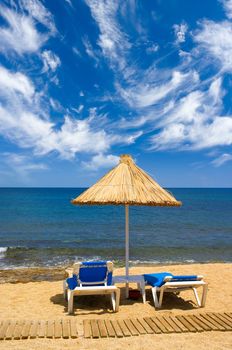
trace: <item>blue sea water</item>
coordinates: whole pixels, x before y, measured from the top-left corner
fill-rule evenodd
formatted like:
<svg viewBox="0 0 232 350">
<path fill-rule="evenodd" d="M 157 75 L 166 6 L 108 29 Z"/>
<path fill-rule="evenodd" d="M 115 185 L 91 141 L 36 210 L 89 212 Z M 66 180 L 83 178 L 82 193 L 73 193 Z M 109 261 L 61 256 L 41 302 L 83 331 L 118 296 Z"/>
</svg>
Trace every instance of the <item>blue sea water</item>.
<svg viewBox="0 0 232 350">
<path fill-rule="evenodd" d="M 30 266 L 63 266 L 78 260 L 89 259 L 111 259 L 120 265 L 124 262 L 124 235 L 125 212 L 123 206 L 74 206 L 69 202 L 84 190 L 79 188 L 0 188 L 0 268 L 6 268 Z M 169 189 L 177 199 L 183 202 L 183 206 L 179 208 L 151 207 L 130 207 L 130 259 L 132 264 L 207 262 L 232 262 L 232 189 L 174 189 Z"/>
</svg>

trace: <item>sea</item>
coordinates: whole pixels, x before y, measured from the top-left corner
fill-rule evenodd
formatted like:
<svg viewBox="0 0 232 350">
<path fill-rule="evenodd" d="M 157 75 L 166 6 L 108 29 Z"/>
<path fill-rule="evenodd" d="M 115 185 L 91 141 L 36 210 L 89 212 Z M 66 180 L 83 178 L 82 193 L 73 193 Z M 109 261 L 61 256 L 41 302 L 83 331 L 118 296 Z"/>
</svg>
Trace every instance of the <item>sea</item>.
<svg viewBox="0 0 232 350">
<path fill-rule="evenodd" d="M 0 188 L 0 269 L 7 269 L 27 267 L 42 267 L 67 266 L 76 261 L 103 259 L 113 260 L 117 266 L 123 266 L 125 253 L 125 206 L 73 206 L 70 201 L 86 189 L 80 188 Z M 130 265 L 137 265 L 221 262 L 232 262 L 232 188 L 169 188 L 168 190 L 179 200 L 183 203 L 181 207 L 159 207 L 131 206 L 129 211 L 130 221 Z"/>
</svg>

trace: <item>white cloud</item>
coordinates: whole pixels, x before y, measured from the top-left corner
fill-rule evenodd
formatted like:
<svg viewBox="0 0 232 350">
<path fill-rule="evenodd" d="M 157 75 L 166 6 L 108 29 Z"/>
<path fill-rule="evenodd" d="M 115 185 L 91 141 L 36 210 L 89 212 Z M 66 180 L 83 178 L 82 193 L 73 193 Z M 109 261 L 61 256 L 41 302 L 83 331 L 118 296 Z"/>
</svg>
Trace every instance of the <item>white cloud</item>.
<svg viewBox="0 0 232 350">
<path fill-rule="evenodd" d="M 55 34 L 56 30 L 53 17 L 49 11 L 44 7 L 41 1 L 37 0 L 21 0 L 20 3 L 21 3 L 21 7 L 22 9 L 27 11 L 30 17 L 42 24 L 48 29 L 49 29 L 52 34 Z"/>
<path fill-rule="evenodd" d="M 101 118 L 96 109 L 91 109 L 89 118 L 83 119 L 75 119 L 68 115 L 65 116 L 62 124 L 58 127 L 49 117 L 44 111 L 43 100 L 43 94 L 36 92 L 34 87 L 30 79 L 21 73 L 13 73 L 1 67 L 2 75 L 4 79 L 0 79 L 0 134 L 12 142 L 22 148 L 31 148 L 35 155 L 45 155 L 54 152 L 58 153 L 62 158 L 69 159 L 74 158 L 77 153 L 98 154 L 104 153 L 108 151 L 112 144 L 129 144 L 134 142 L 136 138 L 140 136 L 138 132 L 131 135 L 120 135 L 114 134 L 112 130 L 109 133 L 103 129 L 100 122 Z"/>
<path fill-rule="evenodd" d="M 82 165 L 86 168 L 90 170 L 96 171 L 100 168 L 110 168 L 118 164 L 119 160 L 119 157 L 110 154 L 108 155 L 100 153 L 92 157 L 92 159 L 88 162 L 82 162 Z"/>
<path fill-rule="evenodd" d="M 109 61 L 111 66 L 120 69 L 125 68 L 126 63 L 124 58 L 126 51 L 131 46 L 128 40 L 126 35 L 122 32 L 116 19 L 117 14 L 119 6 L 119 2 L 112 0 L 103 1 L 105 0 L 86 0 L 86 2 L 90 8 L 93 17 L 99 26 L 100 32 L 98 43 L 102 50 L 104 55 Z"/>
<path fill-rule="evenodd" d="M 155 43 L 153 44 L 148 47 L 147 46 L 146 52 L 149 54 L 157 52 L 159 49 L 159 45 Z"/>
<path fill-rule="evenodd" d="M 194 71 L 190 71 L 187 73 L 183 73 L 179 71 L 173 71 L 171 77 L 165 82 L 161 82 L 153 80 L 153 83 L 148 83 L 145 75 L 145 79 L 140 82 L 136 82 L 133 87 L 128 87 L 125 89 L 118 85 L 118 90 L 122 96 L 127 102 L 131 106 L 138 108 L 143 108 L 151 106 L 155 104 L 159 101 L 165 98 L 169 94 L 173 92 L 178 88 L 183 87 L 189 84 L 190 80 L 192 85 L 197 82 L 199 78 L 197 73 Z"/>
<path fill-rule="evenodd" d="M 41 55 L 42 57 L 43 62 L 44 66 L 44 71 L 47 72 L 49 70 L 53 71 L 52 72 L 56 71 L 56 70 L 61 64 L 60 58 L 55 54 L 52 51 L 48 50 L 44 50 Z"/>
<path fill-rule="evenodd" d="M 77 56 L 81 57 L 81 54 L 78 48 L 77 47 L 73 47 L 72 50 Z"/>
<path fill-rule="evenodd" d="M 90 57 L 94 59 L 98 64 L 99 60 L 89 40 L 87 37 L 84 37 L 82 40 L 83 44 L 85 48 L 86 54 Z"/>
<path fill-rule="evenodd" d="M 16 72 L 17 73 L 13 73 L 1 66 L 0 67 L 0 92 L 2 96 L 9 96 L 9 93 L 18 93 L 28 100 L 32 98 L 34 94 L 35 90 L 33 85 L 30 80 L 24 74 Z"/>
<path fill-rule="evenodd" d="M 46 164 L 39 162 L 36 161 L 30 157 L 26 155 L 19 154 L 6 152 L 1 154 L 1 158 L 2 164 L 5 164 L 11 171 L 8 176 L 12 176 L 12 170 L 13 172 L 13 176 L 15 176 L 15 174 L 22 179 L 23 182 L 27 182 L 30 181 L 30 177 L 31 173 L 39 171 L 43 171 L 48 169 L 48 167 Z"/>
<path fill-rule="evenodd" d="M 211 59 L 210 63 L 212 63 L 212 58 L 214 58 L 216 63 L 218 63 L 221 70 L 231 72 L 232 70 L 232 23 L 228 21 L 218 22 L 211 21 L 207 20 L 200 22 L 201 28 L 195 32 L 194 38 L 195 42 L 199 44 L 199 48 L 202 49 L 211 55 Z"/>
<path fill-rule="evenodd" d="M 232 19 L 232 0 L 221 0 L 222 3 L 225 11 L 226 12 L 226 16 L 230 19 Z"/>
<path fill-rule="evenodd" d="M 174 32 L 176 37 L 176 41 L 177 43 L 181 43 L 185 42 L 186 38 L 185 38 L 188 28 L 187 24 L 185 23 L 181 23 L 183 24 L 174 24 L 173 29 L 174 27 Z"/>
<path fill-rule="evenodd" d="M 224 93 L 221 87 L 221 78 L 219 78 L 210 84 L 208 91 L 195 91 L 183 98 L 179 100 L 171 111 L 168 112 L 156 127 L 162 130 L 151 138 L 152 148 L 157 149 L 169 149 L 180 148 L 183 150 L 196 150 L 214 147 L 217 146 L 227 146 L 232 145 L 232 116 L 220 116 L 222 104 L 222 98 Z"/>
<path fill-rule="evenodd" d="M 232 154 L 225 153 L 219 156 L 219 157 L 215 159 L 211 162 L 214 166 L 219 167 L 226 163 L 227 162 L 232 160 Z"/>
<path fill-rule="evenodd" d="M 3 6 L 0 6 L 0 15 L 4 18 L 7 23 L 7 26 L 0 26 L 0 51 L 5 54 L 13 52 L 21 55 L 25 53 L 32 53 L 38 51 L 47 38 L 45 34 L 39 34 L 36 29 L 33 20 L 29 17 L 18 13 Z"/>
</svg>

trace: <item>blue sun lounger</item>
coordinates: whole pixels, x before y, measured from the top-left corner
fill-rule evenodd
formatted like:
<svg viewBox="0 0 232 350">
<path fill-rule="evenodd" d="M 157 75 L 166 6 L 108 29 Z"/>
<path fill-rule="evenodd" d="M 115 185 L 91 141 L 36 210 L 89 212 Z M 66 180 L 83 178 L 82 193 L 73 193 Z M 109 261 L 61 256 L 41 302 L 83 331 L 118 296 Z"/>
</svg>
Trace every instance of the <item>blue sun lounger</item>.
<svg viewBox="0 0 232 350">
<path fill-rule="evenodd" d="M 92 261 L 90 262 L 79 262 L 74 264 L 73 269 L 73 273 L 72 277 L 66 279 L 63 284 L 64 290 L 64 296 L 68 301 L 68 312 L 69 314 L 73 312 L 73 300 L 74 296 L 83 295 L 94 295 L 101 294 L 103 295 L 110 294 L 113 308 L 114 311 L 118 311 L 119 308 L 120 290 L 112 284 L 113 263 L 110 261 Z"/>
<path fill-rule="evenodd" d="M 203 281 L 203 276 L 193 275 L 181 275 L 175 276 L 170 273 L 166 272 L 161 272 L 163 273 L 145 274 L 144 273 L 144 277 L 146 284 L 152 286 L 152 292 L 154 303 L 156 308 L 161 308 L 163 299 L 164 292 L 171 292 L 178 293 L 184 290 L 188 290 L 189 289 L 193 290 L 197 303 L 199 307 L 204 307 L 206 302 L 207 290 L 208 286 L 206 282 Z M 197 291 L 198 286 L 203 288 L 201 302 L 200 300 Z M 157 296 L 160 292 L 159 297 Z"/>
</svg>

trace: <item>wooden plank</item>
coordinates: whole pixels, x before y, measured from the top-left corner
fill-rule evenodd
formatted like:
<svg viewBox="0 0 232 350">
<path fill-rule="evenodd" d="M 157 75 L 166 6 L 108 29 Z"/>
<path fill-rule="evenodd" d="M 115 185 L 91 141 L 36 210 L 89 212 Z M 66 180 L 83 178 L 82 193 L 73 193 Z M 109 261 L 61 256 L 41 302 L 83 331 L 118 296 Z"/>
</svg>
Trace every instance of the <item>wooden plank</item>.
<svg viewBox="0 0 232 350">
<path fill-rule="evenodd" d="M 28 320 L 26 321 L 25 321 L 22 331 L 21 336 L 22 334 L 22 339 L 27 339 L 29 336 L 31 324 L 31 322 L 32 321 Z"/>
<path fill-rule="evenodd" d="M 211 327 L 204 322 L 196 316 L 195 315 L 191 315 L 190 317 L 206 331 L 210 331 L 212 330 Z"/>
<path fill-rule="evenodd" d="M 84 333 L 84 337 L 87 338 L 91 338 L 92 336 L 92 331 L 91 327 L 90 320 L 83 320 Z"/>
<path fill-rule="evenodd" d="M 212 313 L 221 320 L 230 327 L 230 330 L 232 330 L 232 319 L 231 321 L 229 320 L 222 314 L 216 313 Z"/>
<path fill-rule="evenodd" d="M 142 325 L 145 330 L 147 334 L 153 334 L 154 332 L 152 329 L 144 319 L 138 319 L 138 322 Z"/>
<path fill-rule="evenodd" d="M 215 319 L 215 322 L 219 324 L 223 327 L 225 328 L 223 329 L 230 331 L 228 330 L 232 330 L 231 326 L 227 325 L 228 324 L 218 318 L 214 313 L 207 313 L 208 317 L 209 315 L 214 321 Z"/>
<path fill-rule="evenodd" d="M 196 314 L 195 317 L 208 326 L 211 330 L 215 331 L 219 329 L 211 322 L 206 319 L 200 314 Z"/>
<path fill-rule="evenodd" d="M 40 338 L 42 338 L 46 336 L 46 324 L 45 320 L 41 320 L 40 319 L 39 324 L 37 331 L 37 336 Z"/>
<path fill-rule="evenodd" d="M 115 337 L 115 332 L 113 327 L 110 321 L 109 320 L 105 320 L 105 324 L 107 329 L 107 334 L 108 332 L 109 337 Z"/>
<path fill-rule="evenodd" d="M 16 326 L 14 330 L 14 339 L 20 339 L 21 337 L 21 335 L 25 321 L 24 320 L 20 320 L 16 322 Z"/>
<path fill-rule="evenodd" d="M 152 320 L 162 332 L 163 333 L 170 333 L 162 323 L 157 317 L 153 317 L 151 318 Z"/>
<path fill-rule="evenodd" d="M 137 330 L 138 330 L 139 334 L 146 334 L 146 331 L 138 321 L 137 319 L 131 319 L 131 321 Z"/>
<path fill-rule="evenodd" d="M 0 340 L 3 340 L 5 338 L 6 332 L 10 322 L 9 320 L 4 320 L 2 323 L 0 331 Z"/>
<path fill-rule="evenodd" d="M 54 320 L 48 320 L 47 325 L 47 338 L 53 338 L 54 334 Z"/>
<path fill-rule="evenodd" d="M 100 337 L 100 333 L 98 327 L 97 321 L 95 320 L 90 320 L 90 322 L 92 330 L 92 337 L 94 338 L 98 338 Z"/>
<path fill-rule="evenodd" d="M 229 322 L 232 323 L 232 318 L 229 317 L 226 313 L 222 313 L 223 317 L 226 317 L 224 318 L 228 319 Z"/>
<path fill-rule="evenodd" d="M 135 327 L 130 319 L 125 319 L 124 321 L 132 336 L 138 336 L 139 334 L 139 333 Z"/>
<path fill-rule="evenodd" d="M 107 330 L 105 325 L 104 320 L 99 320 L 97 321 L 100 334 L 101 338 L 106 338 L 107 336 Z"/>
<path fill-rule="evenodd" d="M 147 317 L 144 318 L 145 321 L 151 328 L 155 333 L 160 334 L 161 332 L 161 331 L 157 326 L 152 320 L 151 318 Z"/>
<path fill-rule="evenodd" d="M 191 319 L 191 315 L 184 315 L 183 317 L 199 332 L 203 332 L 204 331 L 204 327 L 203 329 L 197 322 L 196 323 L 192 317 Z"/>
<path fill-rule="evenodd" d="M 62 334 L 64 339 L 70 338 L 69 337 L 70 334 L 69 329 L 69 321 L 67 319 L 63 319 L 62 322 Z"/>
<path fill-rule="evenodd" d="M 172 327 L 172 329 L 177 333 L 181 333 L 182 331 L 180 327 L 173 321 L 174 320 L 170 318 L 172 317 L 166 316 L 165 315 L 161 317 Z"/>
<path fill-rule="evenodd" d="M 61 321 L 60 319 L 56 319 L 54 322 L 54 337 L 55 339 L 63 337 L 62 336 L 62 326 Z"/>
<path fill-rule="evenodd" d="M 74 319 L 70 319 L 70 334 L 71 338 L 76 338 L 78 337 L 77 326 L 76 321 Z"/>
<path fill-rule="evenodd" d="M 183 316 L 179 315 L 176 316 L 176 317 L 188 330 L 188 331 L 192 332 L 196 332 L 196 328 L 191 325 Z"/>
<path fill-rule="evenodd" d="M 188 332 L 189 331 L 188 328 L 175 317 L 173 316 L 169 316 L 170 319 L 180 328 L 182 333 Z"/>
<path fill-rule="evenodd" d="M 5 334 L 5 339 L 8 340 L 12 339 L 13 337 L 14 330 L 16 326 L 16 320 L 11 320 Z"/>
<path fill-rule="evenodd" d="M 123 334 L 121 329 L 117 321 L 116 320 L 112 320 L 111 322 L 115 332 L 116 336 L 119 338 L 123 337 Z"/>
<path fill-rule="evenodd" d="M 225 331 L 225 328 L 221 326 L 221 325 L 216 322 L 206 314 L 200 314 L 203 318 L 210 322 L 214 327 L 214 331 L 215 330 Z"/>
<path fill-rule="evenodd" d="M 232 313 L 229 313 L 225 312 L 224 314 L 231 319 L 232 319 Z"/>
<path fill-rule="evenodd" d="M 167 329 L 168 333 L 172 333 L 175 332 L 175 329 L 168 323 L 164 317 L 161 316 L 156 318 L 163 324 L 166 329 Z"/>
<path fill-rule="evenodd" d="M 118 323 L 122 331 L 124 336 L 126 337 L 131 336 L 131 334 L 124 321 L 125 320 L 118 320 Z"/>
<path fill-rule="evenodd" d="M 35 320 L 33 320 L 31 326 L 29 335 L 31 339 L 36 338 L 37 335 L 37 331 L 39 326 L 39 321 Z"/>
</svg>

